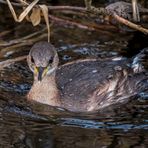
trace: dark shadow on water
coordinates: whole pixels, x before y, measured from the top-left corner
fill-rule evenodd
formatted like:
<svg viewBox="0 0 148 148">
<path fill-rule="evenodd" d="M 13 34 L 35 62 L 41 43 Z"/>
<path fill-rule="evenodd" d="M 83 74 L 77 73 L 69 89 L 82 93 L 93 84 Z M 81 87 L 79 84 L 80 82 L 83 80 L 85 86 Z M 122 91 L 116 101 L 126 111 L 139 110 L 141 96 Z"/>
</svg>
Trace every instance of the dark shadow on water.
<svg viewBox="0 0 148 148">
<path fill-rule="evenodd" d="M 139 32 L 135 32 L 133 38 L 132 37 L 129 41 L 126 49 L 124 49 L 122 50 L 126 53 L 122 54 L 127 57 L 132 57 L 139 53 L 141 50 L 147 47 L 148 47 L 148 35 L 144 35 L 144 34 Z"/>
</svg>

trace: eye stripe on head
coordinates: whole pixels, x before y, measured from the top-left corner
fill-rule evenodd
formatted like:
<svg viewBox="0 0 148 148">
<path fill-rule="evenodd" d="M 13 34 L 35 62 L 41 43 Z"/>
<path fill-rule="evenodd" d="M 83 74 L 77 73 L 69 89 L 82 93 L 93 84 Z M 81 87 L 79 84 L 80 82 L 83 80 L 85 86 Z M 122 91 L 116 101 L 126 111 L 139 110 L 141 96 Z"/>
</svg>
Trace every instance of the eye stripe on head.
<svg viewBox="0 0 148 148">
<path fill-rule="evenodd" d="M 31 62 L 34 63 L 34 59 L 31 55 Z"/>
<path fill-rule="evenodd" d="M 53 62 L 53 58 L 52 56 L 49 60 L 49 64 L 51 64 Z"/>
</svg>

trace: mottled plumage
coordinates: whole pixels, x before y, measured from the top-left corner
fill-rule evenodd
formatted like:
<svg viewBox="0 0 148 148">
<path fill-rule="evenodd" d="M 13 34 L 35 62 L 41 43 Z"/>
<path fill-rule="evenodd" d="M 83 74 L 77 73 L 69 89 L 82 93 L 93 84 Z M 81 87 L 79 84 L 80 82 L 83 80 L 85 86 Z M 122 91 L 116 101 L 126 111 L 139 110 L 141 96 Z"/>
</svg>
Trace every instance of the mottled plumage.
<svg viewBox="0 0 148 148">
<path fill-rule="evenodd" d="M 54 47 L 50 43 L 44 42 L 39 42 L 33 46 L 28 57 L 28 63 L 30 68 L 34 74 L 34 83 L 28 95 L 29 99 L 37 101 L 41 103 L 48 104 L 54 106 L 60 106 L 72 111 L 80 111 L 84 112 L 89 111 L 95 111 L 99 109 L 115 103 L 122 102 L 126 101 L 130 96 L 134 95 L 144 89 L 145 87 L 142 82 L 148 79 L 142 70 L 135 73 L 132 67 L 132 60 L 124 59 L 118 59 L 102 60 L 93 59 L 79 60 L 66 64 L 62 66 L 58 67 L 58 58 L 57 53 Z M 38 79 L 40 69 L 44 69 L 41 73 L 41 80 Z M 32 57 L 35 60 L 31 61 Z"/>
</svg>

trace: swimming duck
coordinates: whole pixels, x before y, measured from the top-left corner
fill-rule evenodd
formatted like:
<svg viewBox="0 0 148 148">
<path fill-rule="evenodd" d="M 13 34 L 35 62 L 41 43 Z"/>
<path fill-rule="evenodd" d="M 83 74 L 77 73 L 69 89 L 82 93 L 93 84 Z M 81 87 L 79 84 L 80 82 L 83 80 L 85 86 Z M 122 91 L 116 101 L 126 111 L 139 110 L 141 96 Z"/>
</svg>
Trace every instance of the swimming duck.
<svg viewBox="0 0 148 148">
<path fill-rule="evenodd" d="M 47 42 L 42 41 L 35 44 L 31 49 L 27 58 L 27 61 L 30 68 L 34 75 L 34 81 L 30 91 L 27 96 L 29 100 L 33 100 L 41 103 L 46 104 L 53 106 L 62 107 L 75 112 L 81 112 L 96 111 L 112 104 L 125 101 L 130 96 L 134 95 L 142 89 L 141 83 L 145 78 L 143 72 L 136 72 L 140 70 L 135 67 L 131 67 L 129 63 L 135 62 L 136 64 L 137 61 L 125 59 L 110 59 L 106 60 L 90 59 L 79 60 L 72 62 L 68 63 L 58 67 L 59 60 L 57 51 L 53 45 Z"/>
</svg>

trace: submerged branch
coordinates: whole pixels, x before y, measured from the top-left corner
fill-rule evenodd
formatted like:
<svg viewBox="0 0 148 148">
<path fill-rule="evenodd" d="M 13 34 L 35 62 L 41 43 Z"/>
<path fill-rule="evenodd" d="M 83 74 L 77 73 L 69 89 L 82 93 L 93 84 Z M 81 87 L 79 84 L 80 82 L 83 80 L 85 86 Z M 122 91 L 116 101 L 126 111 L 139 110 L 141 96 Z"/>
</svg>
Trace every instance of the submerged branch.
<svg viewBox="0 0 148 148">
<path fill-rule="evenodd" d="M 58 22 L 60 24 L 64 25 L 68 25 L 75 26 L 82 29 L 93 30 L 94 30 L 94 28 L 86 25 L 84 25 L 80 23 L 75 22 L 73 21 L 67 20 L 53 16 L 54 15 L 49 15 L 49 18 L 54 22 Z"/>
<path fill-rule="evenodd" d="M 16 39 L 8 41 L 9 42 L 0 43 L 0 46 L 8 46 L 19 43 L 25 42 L 29 41 L 27 39 L 31 38 L 38 35 L 42 33 L 47 29 L 45 28 L 43 28 L 43 29 L 36 32 L 30 34 L 21 38 Z"/>
<path fill-rule="evenodd" d="M 24 42 L 21 42 L 17 44 L 4 48 L 3 47 L 0 51 L 0 58 L 4 56 L 7 52 L 15 50 L 16 52 L 17 48 L 24 46 L 28 46 L 31 45 L 36 42 L 39 41 L 44 38 L 48 36 L 47 35 L 45 32 L 44 34 L 42 34 L 39 36 L 29 39 Z"/>
<path fill-rule="evenodd" d="M 12 59 L 10 59 L 3 61 L 0 62 L 0 70 L 2 70 L 6 67 L 7 67 L 12 64 L 16 62 L 21 61 L 25 59 L 26 59 L 27 56 L 25 55 L 26 56 L 22 56 Z"/>
</svg>

